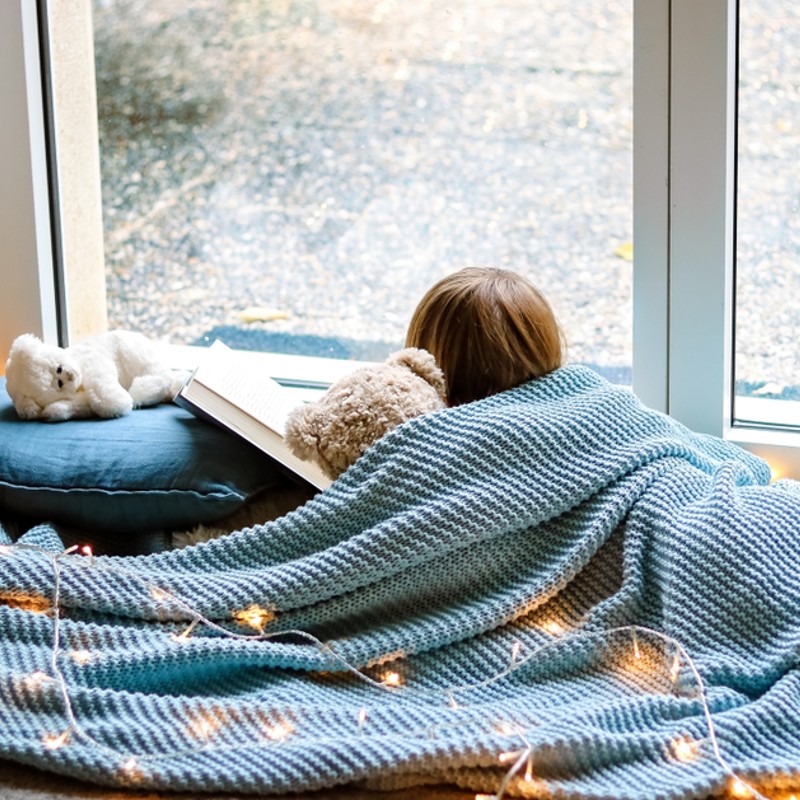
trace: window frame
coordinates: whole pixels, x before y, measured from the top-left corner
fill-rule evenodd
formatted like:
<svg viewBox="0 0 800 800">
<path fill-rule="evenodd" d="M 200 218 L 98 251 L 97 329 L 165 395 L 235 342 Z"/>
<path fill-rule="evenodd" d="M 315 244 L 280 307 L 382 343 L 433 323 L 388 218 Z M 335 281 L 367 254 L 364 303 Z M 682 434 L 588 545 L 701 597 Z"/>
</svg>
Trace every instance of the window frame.
<svg viewBox="0 0 800 800">
<path fill-rule="evenodd" d="M 633 0 L 634 50 L 634 189 L 633 390 L 647 403 L 699 431 L 725 437 L 768 457 L 778 473 L 800 477 L 800 432 L 734 424 L 732 415 L 735 216 L 737 0 Z M 99 203 L 99 149 L 79 158 L 79 151 L 97 138 L 84 113 L 56 106 L 50 113 L 56 117 L 59 186 L 85 187 L 79 192 L 62 192 L 56 213 L 48 177 L 48 152 L 40 60 L 42 31 L 36 11 L 41 8 L 59 38 L 53 48 L 56 59 L 64 58 L 62 37 L 78 42 L 72 56 L 86 73 L 77 106 L 94 103 L 94 75 L 85 56 L 92 43 L 51 23 L 62 12 L 83 30 L 91 17 L 90 0 L 44 0 L 6 0 L 0 7 L 0 96 L 9 124 L 0 138 L 0 166 L 6 178 L 0 186 L 0 208 L 16 212 L 0 214 L 0 241 L 4 242 L 5 257 L 0 264 L 0 279 L 6 288 L 0 299 L 0 364 L 14 335 L 24 329 L 65 345 L 71 336 L 105 328 L 101 209 Z M 63 247 L 67 314 L 59 330 L 54 244 Z M 88 250 L 81 254 L 67 251 L 80 237 L 69 232 L 89 225 Z M 282 368 L 301 378 L 305 361 L 299 357 Z M 75 207 L 88 185 L 88 206 Z M 102 313 L 97 314 L 99 292 L 103 292 Z"/>
</svg>

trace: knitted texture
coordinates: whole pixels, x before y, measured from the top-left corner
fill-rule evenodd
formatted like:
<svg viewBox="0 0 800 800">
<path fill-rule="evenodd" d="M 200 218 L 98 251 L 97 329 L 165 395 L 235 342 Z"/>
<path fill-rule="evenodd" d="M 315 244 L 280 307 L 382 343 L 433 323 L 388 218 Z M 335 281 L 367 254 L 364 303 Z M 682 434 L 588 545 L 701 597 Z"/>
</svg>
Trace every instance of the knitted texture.
<svg viewBox="0 0 800 800">
<path fill-rule="evenodd" d="M 489 399 L 416 418 L 384 437 L 326 492 L 280 520 L 181 550 L 129 559 L 62 553 L 54 530 L 42 525 L 0 554 L 0 756 L 108 785 L 155 789 L 236 791 L 268 795 L 359 782 L 378 787 L 447 782 L 508 796 L 599 798 L 690 798 L 724 790 L 735 775 L 765 790 L 800 782 L 800 635 L 800 490 L 792 481 L 770 485 L 767 465 L 732 445 L 693 433 L 582 367 L 570 367 Z"/>
</svg>

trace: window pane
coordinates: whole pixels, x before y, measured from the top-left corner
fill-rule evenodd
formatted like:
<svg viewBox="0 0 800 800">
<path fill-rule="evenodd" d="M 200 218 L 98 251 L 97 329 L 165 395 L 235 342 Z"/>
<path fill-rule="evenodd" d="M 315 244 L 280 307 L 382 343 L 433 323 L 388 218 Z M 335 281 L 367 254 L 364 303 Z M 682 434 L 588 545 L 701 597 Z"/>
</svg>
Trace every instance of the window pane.
<svg viewBox="0 0 800 800">
<path fill-rule="evenodd" d="M 380 358 L 402 345 L 406 324 L 419 297 L 436 280 L 459 267 L 476 264 L 508 267 L 527 275 L 548 295 L 568 333 L 571 360 L 615 369 L 627 381 L 631 357 L 631 0 L 609 0 L 576 6 L 553 0 L 467 0 L 460 2 L 376 0 L 94 0 L 109 310 L 111 323 L 184 343 L 207 343 L 218 335 L 234 346 L 358 358 Z"/>
<path fill-rule="evenodd" d="M 794 0 L 742 0 L 740 7 L 740 50 L 739 83 L 736 308 L 736 398 L 735 415 L 738 419 L 798 425 L 800 420 L 800 355 L 800 190 L 797 165 L 800 145 L 800 8 Z M 757 403 L 759 399 L 785 402 Z"/>
</svg>

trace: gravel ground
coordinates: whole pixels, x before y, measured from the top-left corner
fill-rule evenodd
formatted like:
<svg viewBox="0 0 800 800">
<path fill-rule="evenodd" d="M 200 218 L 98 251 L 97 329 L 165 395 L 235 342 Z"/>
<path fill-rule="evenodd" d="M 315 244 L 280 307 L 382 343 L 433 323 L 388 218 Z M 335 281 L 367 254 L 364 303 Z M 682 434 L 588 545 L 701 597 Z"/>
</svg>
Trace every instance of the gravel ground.
<svg viewBox="0 0 800 800">
<path fill-rule="evenodd" d="M 445 273 L 471 263 L 505 266 L 526 274 L 549 296 L 568 334 L 571 360 L 627 371 L 631 360 L 631 1 L 581 4 L 581 14 L 559 0 L 477 0 L 451 5 L 433 0 L 173 0 L 94 0 L 110 316 L 112 325 L 135 328 L 175 343 L 206 342 L 220 333 L 256 346 L 377 359 L 401 345 L 410 312 L 425 289 Z M 748 215 L 758 223 L 741 227 L 745 262 L 754 264 L 743 277 L 738 322 L 745 335 L 738 351 L 739 376 L 755 385 L 797 383 L 798 358 L 793 339 L 800 317 L 798 194 L 791 170 L 798 133 L 797 64 L 779 60 L 774 38 L 799 32 L 785 18 L 759 21 L 750 56 L 753 77 L 743 89 L 771 143 L 765 152 L 747 152 L 760 171 L 742 171 Z M 776 81 L 794 105 L 769 106 Z M 781 3 L 753 0 L 755 9 Z"/>
</svg>

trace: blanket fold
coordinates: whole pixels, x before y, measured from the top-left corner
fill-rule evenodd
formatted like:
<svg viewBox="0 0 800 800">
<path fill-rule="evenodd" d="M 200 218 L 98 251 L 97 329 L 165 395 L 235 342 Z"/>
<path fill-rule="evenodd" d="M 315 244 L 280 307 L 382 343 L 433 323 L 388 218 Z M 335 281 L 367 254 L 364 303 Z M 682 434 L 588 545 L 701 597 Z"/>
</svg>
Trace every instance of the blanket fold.
<svg viewBox="0 0 800 800">
<path fill-rule="evenodd" d="M 767 464 L 730 444 L 691 432 L 581 366 L 567 368 L 495 397 L 414 419 L 383 438 L 328 490 L 279 520 L 183 550 L 138 557 L 92 557 L 62 552 L 51 528 L 43 525 L 13 545 L 0 545 L 0 756 L 108 785 L 277 794 L 355 782 L 385 787 L 445 781 L 511 796 L 689 798 L 724 789 L 736 776 L 767 789 L 800 778 L 800 708 L 797 663 L 800 644 L 800 493 L 793 483 L 770 485 Z"/>
</svg>

